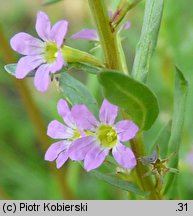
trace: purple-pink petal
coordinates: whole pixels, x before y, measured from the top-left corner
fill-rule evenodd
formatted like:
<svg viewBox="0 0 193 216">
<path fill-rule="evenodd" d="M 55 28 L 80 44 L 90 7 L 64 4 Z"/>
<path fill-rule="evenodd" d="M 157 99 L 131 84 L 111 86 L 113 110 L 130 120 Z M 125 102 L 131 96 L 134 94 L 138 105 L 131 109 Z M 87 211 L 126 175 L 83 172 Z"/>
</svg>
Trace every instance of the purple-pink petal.
<svg viewBox="0 0 193 216">
<path fill-rule="evenodd" d="M 123 168 L 128 169 L 133 169 L 136 165 L 137 164 L 135 156 L 131 149 L 125 146 L 120 143 L 119 143 L 113 148 L 112 153 L 115 159 Z"/>
<path fill-rule="evenodd" d="M 34 80 L 34 84 L 38 91 L 39 90 L 41 92 L 45 92 L 48 88 L 50 81 L 50 75 L 49 77 L 50 70 L 50 66 L 48 64 L 44 64 L 40 66 L 37 70 L 35 74 Z"/>
<path fill-rule="evenodd" d="M 54 143 L 50 146 L 46 152 L 45 156 L 45 160 L 50 161 L 54 161 L 62 151 L 66 150 L 69 146 L 69 142 L 67 141 L 60 141 L 55 143 Z"/>
<path fill-rule="evenodd" d="M 62 21 L 59 21 L 52 27 L 50 37 L 52 41 L 57 42 L 55 43 L 59 46 L 57 47 L 60 48 L 63 42 L 65 37 L 68 30 L 68 21 L 64 20 L 60 20 Z"/>
<path fill-rule="evenodd" d="M 22 79 L 29 73 L 36 68 L 41 64 L 44 62 L 44 58 L 42 56 L 38 55 L 33 55 L 35 56 L 27 56 L 20 58 L 20 59 L 17 64 L 16 71 L 16 78 L 21 79 Z"/>
<path fill-rule="evenodd" d="M 94 116 L 88 109 L 85 105 L 75 105 L 72 109 L 71 111 L 74 118 L 75 120 L 76 118 L 76 122 L 79 128 L 82 128 L 88 130 L 93 131 L 95 130 L 98 123 L 98 122 Z"/>
<path fill-rule="evenodd" d="M 57 57 L 55 62 L 53 62 L 50 66 L 50 72 L 53 73 L 54 73 L 62 69 L 63 65 L 66 65 L 65 61 L 64 63 L 64 58 L 62 56 L 61 51 L 58 51 L 57 53 Z"/>
<path fill-rule="evenodd" d="M 51 24 L 49 19 L 46 13 L 45 13 L 41 11 L 40 10 L 37 14 L 36 25 L 36 30 L 40 38 L 41 38 L 45 41 L 49 41 L 50 39 L 51 28 Z"/>
<path fill-rule="evenodd" d="M 64 151 L 61 152 L 56 160 L 56 165 L 57 169 L 61 168 L 66 161 L 67 161 L 69 156 L 68 151 L 68 150 Z"/>
<path fill-rule="evenodd" d="M 131 27 L 131 22 L 129 21 L 127 21 L 124 26 L 124 29 L 127 30 Z"/>
<path fill-rule="evenodd" d="M 81 31 L 77 33 L 72 35 L 71 37 L 74 39 L 79 39 L 88 40 L 95 41 L 99 41 L 99 37 L 97 31 L 94 29 L 82 29 Z"/>
<path fill-rule="evenodd" d="M 119 121 L 119 122 L 115 124 L 115 128 L 118 134 L 119 140 L 123 142 L 125 142 L 135 137 L 135 136 L 139 129 L 137 125 L 131 121 L 129 120 L 122 120 L 124 121 Z"/>
<path fill-rule="evenodd" d="M 73 160 L 77 161 L 78 160 L 82 160 L 84 159 L 86 155 L 93 146 L 98 145 L 98 144 L 95 137 L 91 136 L 85 136 L 87 137 L 82 137 L 74 141 L 71 145 L 69 149 L 69 157 Z"/>
<path fill-rule="evenodd" d="M 193 169 L 193 149 L 191 149 L 186 156 L 186 161 L 189 166 Z"/>
<path fill-rule="evenodd" d="M 11 38 L 10 43 L 12 49 L 19 53 L 23 55 L 37 55 L 42 53 L 44 49 L 43 46 L 43 42 L 40 40 L 26 33 L 22 32 L 20 32 Z"/>
<path fill-rule="evenodd" d="M 72 128 L 75 128 L 75 121 L 72 115 L 67 102 L 63 99 L 60 99 L 57 105 L 58 112 L 60 116 L 64 119 L 64 121 L 66 124 L 67 125 Z"/>
<path fill-rule="evenodd" d="M 58 121 L 56 120 L 54 120 L 49 123 L 47 131 L 47 135 L 51 137 L 51 138 L 58 139 L 62 139 L 71 138 L 73 135 L 73 131 L 69 128 L 68 128 L 64 125 Z"/>
<path fill-rule="evenodd" d="M 109 17 L 112 18 L 113 16 L 113 12 L 114 11 L 110 10 L 108 12 Z"/>
<path fill-rule="evenodd" d="M 118 114 L 118 107 L 110 103 L 105 99 L 104 100 L 100 109 L 100 115 L 99 113 L 100 120 L 101 122 L 106 124 L 111 125 L 113 124 Z"/>
<path fill-rule="evenodd" d="M 87 172 L 97 168 L 103 163 L 105 159 L 109 152 L 109 150 L 108 149 L 104 149 L 102 148 L 98 145 L 94 145 L 86 155 L 85 159 L 84 160 L 84 167 Z"/>
<path fill-rule="evenodd" d="M 128 30 L 129 29 L 131 25 L 130 21 L 125 22 L 127 23 L 122 24 L 118 31 L 119 32 L 121 32 L 123 30 Z"/>
</svg>

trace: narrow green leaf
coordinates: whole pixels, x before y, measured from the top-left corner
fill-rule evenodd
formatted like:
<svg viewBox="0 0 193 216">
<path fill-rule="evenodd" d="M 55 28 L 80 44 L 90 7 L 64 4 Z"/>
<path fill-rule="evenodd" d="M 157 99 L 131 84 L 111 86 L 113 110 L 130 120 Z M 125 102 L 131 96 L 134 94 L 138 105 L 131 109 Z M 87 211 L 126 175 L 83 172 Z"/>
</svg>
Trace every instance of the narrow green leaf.
<svg viewBox="0 0 193 216">
<path fill-rule="evenodd" d="M 89 64 L 77 62 L 73 63 L 68 63 L 68 67 L 67 70 L 74 69 L 80 70 L 87 73 L 94 74 L 98 74 L 100 72 L 101 68 L 97 67 L 94 66 Z"/>
<path fill-rule="evenodd" d="M 128 117 L 132 119 L 140 128 L 145 130 L 149 129 L 157 118 L 159 112 L 159 108 L 158 103 L 156 97 L 149 88 L 145 85 L 127 76 L 120 73 L 105 70 L 99 74 L 98 78 L 103 87 L 105 97 L 111 102 L 117 105 L 123 109 L 129 116 Z"/>
<path fill-rule="evenodd" d="M 151 148 L 151 152 L 155 151 L 156 149 L 157 144 L 159 146 L 160 154 L 160 155 L 162 159 L 167 157 L 168 149 L 169 140 L 171 135 L 171 131 L 172 121 L 169 121 L 162 129 L 159 133 L 154 142 L 152 147 Z"/>
<path fill-rule="evenodd" d="M 44 0 L 43 3 L 43 5 L 47 5 L 56 3 L 62 0 Z"/>
<path fill-rule="evenodd" d="M 4 68 L 8 73 L 14 76 L 15 76 L 16 68 L 16 64 L 7 64 L 9 65 L 5 65 Z"/>
<path fill-rule="evenodd" d="M 103 165 L 96 170 L 89 172 L 90 174 L 95 176 L 99 179 L 104 181 L 110 184 L 111 185 L 126 191 L 131 192 L 142 196 L 146 196 L 150 193 L 149 192 L 145 192 L 140 189 L 137 184 L 134 183 L 127 180 L 121 175 L 116 173 L 115 171 L 116 166 L 112 165 L 110 167 L 108 163 L 103 163 Z M 114 164 L 115 161 L 113 160 L 111 156 L 109 156 L 107 157 L 109 161 Z M 83 162 L 79 161 L 80 166 L 83 168 L 84 168 Z"/>
<path fill-rule="evenodd" d="M 85 63 L 81 63 L 75 62 L 77 63 L 68 63 L 68 66 L 64 68 L 63 69 L 63 70 L 59 71 L 56 73 L 55 74 L 61 73 L 64 69 L 66 71 L 68 71 L 72 69 L 80 70 L 84 72 L 86 72 L 92 74 L 98 74 L 100 72 L 101 68 L 96 67 Z M 7 72 L 13 76 L 15 76 L 16 72 L 16 68 L 17 64 L 8 64 L 4 66 L 4 68 Z M 27 76 L 28 77 L 33 77 L 35 75 L 35 71 L 30 72 Z"/>
<path fill-rule="evenodd" d="M 170 160 L 169 166 L 172 168 L 178 168 L 179 153 L 181 140 L 183 126 L 185 111 L 186 101 L 188 89 L 188 84 L 183 75 L 181 71 L 177 68 L 176 69 L 175 89 L 174 94 L 174 104 L 173 119 L 171 132 L 171 136 L 169 142 L 169 146 L 168 150 L 169 154 L 176 153 L 174 157 Z M 165 189 L 165 193 L 169 190 L 173 189 L 172 188 L 173 182 L 175 178 L 175 174 L 171 172 L 168 176 L 167 183 Z"/>
<path fill-rule="evenodd" d="M 164 0 L 146 0 L 146 3 L 145 12 L 142 30 L 140 39 L 136 49 L 136 54 L 133 67 L 132 74 L 133 78 L 138 80 L 141 81 L 146 81 L 149 69 L 150 64 L 150 60 L 152 56 L 157 43 L 157 40 L 161 21 L 162 17 L 163 8 Z"/>
<path fill-rule="evenodd" d="M 97 103 L 95 99 L 88 90 L 85 85 L 84 85 L 76 79 L 66 73 L 62 73 L 59 79 L 59 84 L 61 89 L 63 93 L 65 98 L 73 105 L 78 104 L 85 104 L 89 109 L 92 112 L 96 115 L 97 115 L 98 109 L 97 110 L 98 106 Z"/>
<path fill-rule="evenodd" d="M 114 186 L 126 191 L 135 193 L 142 196 L 147 196 L 148 194 L 148 193 L 141 190 L 135 183 L 127 181 L 125 181 L 114 176 L 108 175 L 101 172 L 95 170 L 95 171 L 90 172 L 96 175 L 95 176 L 101 180 L 102 180 Z"/>
<path fill-rule="evenodd" d="M 4 68 L 7 72 L 13 76 L 15 76 L 16 72 L 16 68 L 17 64 L 8 64 L 4 66 Z M 30 73 L 26 76 L 30 77 L 34 76 L 35 72 L 34 71 Z"/>
</svg>

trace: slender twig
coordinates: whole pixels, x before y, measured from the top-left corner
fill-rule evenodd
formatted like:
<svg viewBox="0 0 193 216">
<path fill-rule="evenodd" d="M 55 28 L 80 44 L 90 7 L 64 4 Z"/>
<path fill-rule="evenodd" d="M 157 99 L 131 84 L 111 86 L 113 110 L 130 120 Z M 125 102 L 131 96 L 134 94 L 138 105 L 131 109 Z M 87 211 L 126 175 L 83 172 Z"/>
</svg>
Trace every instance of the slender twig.
<svg viewBox="0 0 193 216">
<path fill-rule="evenodd" d="M 111 21 L 114 28 L 120 28 L 118 27 L 124 18 L 126 17 L 127 13 L 139 3 L 143 0 L 132 0 L 130 1 L 126 0 L 122 0 L 117 9 L 117 10 L 112 19 L 112 21 Z"/>
</svg>

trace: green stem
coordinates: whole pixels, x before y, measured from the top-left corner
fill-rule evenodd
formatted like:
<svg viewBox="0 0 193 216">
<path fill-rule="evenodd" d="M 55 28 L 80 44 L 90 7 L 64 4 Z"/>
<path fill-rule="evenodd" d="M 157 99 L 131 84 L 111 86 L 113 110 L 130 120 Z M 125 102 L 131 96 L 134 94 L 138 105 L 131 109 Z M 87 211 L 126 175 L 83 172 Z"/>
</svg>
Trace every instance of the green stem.
<svg viewBox="0 0 193 216">
<path fill-rule="evenodd" d="M 144 191 L 148 191 L 150 192 L 149 199 L 161 199 L 161 195 L 155 189 L 155 187 L 150 176 L 143 177 L 148 172 L 148 168 L 145 166 L 139 161 L 138 162 L 136 168 L 136 172 L 139 179 L 142 187 Z M 131 142 L 131 146 L 134 153 L 136 157 L 136 158 L 140 159 L 139 158 L 145 155 L 145 153 L 143 141 L 143 136 L 141 131 L 135 138 L 130 141 Z"/>
<path fill-rule="evenodd" d="M 122 71 L 121 59 L 120 58 L 118 44 L 116 36 L 116 31 L 115 33 L 111 27 L 111 26 L 110 22 L 106 5 L 104 0 L 88 0 L 90 7 L 92 13 L 96 24 L 101 44 L 102 48 L 103 49 L 106 63 L 106 67 L 110 69 L 116 69 Z"/>
<path fill-rule="evenodd" d="M 121 39 L 119 35 L 117 35 L 117 40 L 119 52 L 120 60 L 121 60 L 122 70 L 124 74 L 129 75 L 128 69 L 125 56 L 121 41 Z"/>
<path fill-rule="evenodd" d="M 121 58 L 120 47 L 122 48 L 120 41 L 118 44 L 117 36 L 115 32 L 113 31 L 109 22 L 108 14 L 106 6 L 104 2 L 106 2 L 103 0 L 88 0 L 90 5 L 90 7 L 96 23 L 102 47 L 105 54 L 106 64 L 107 62 L 107 68 L 112 69 L 116 69 L 121 71 L 124 72 L 123 68 L 125 67 L 124 58 L 122 61 Z M 137 174 L 142 187 L 145 191 L 151 191 L 149 199 L 161 199 L 160 195 L 154 190 L 154 186 L 151 177 L 148 177 L 144 178 L 143 175 L 148 171 L 147 167 L 143 166 L 139 161 L 136 170 Z M 142 135 L 143 134 L 139 134 L 136 138 L 131 141 L 132 147 L 133 150 L 136 156 L 136 158 L 138 158 L 145 155 L 143 140 Z M 123 111 L 123 115 L 124 117 L 124 113 Z"/>
</svg>

